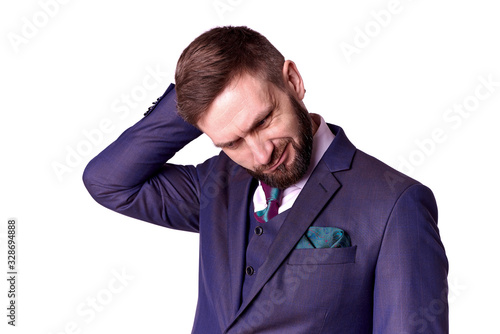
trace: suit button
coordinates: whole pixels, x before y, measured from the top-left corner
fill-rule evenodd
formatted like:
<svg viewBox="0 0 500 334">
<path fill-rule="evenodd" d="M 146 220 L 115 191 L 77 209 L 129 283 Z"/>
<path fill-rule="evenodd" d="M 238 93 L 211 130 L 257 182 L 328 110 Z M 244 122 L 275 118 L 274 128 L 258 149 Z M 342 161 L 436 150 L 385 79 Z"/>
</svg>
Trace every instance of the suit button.
<svg viewBox="0 0 500 334">
<path fill-rule="evenodd" d="M 252 266 L 248 266 L 246 269 L 246 274 L 250 276 L 252 276 L 254 273 L 254 268 Z"/>
<path fill-rule="evenodd" d="M 263 228 L 261 226 L 257 226 L 254 230 L 255 234 L 259 236 L 263 234 Z"/>
</svg>

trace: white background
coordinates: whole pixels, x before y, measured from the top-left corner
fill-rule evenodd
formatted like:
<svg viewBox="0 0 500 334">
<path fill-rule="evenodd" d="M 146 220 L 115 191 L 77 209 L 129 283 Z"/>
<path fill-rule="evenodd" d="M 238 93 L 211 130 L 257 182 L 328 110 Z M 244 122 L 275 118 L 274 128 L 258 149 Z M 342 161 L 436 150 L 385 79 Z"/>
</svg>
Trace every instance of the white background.
<svg viewBox="0 0 500 334">
<path fill-rule="evenodd" d="M 499 333 L 498 242 L 500 215 L 498 140 L 500 93 L 500 26 L 498 2 L 485 0 L 461 1 L 401 0 L 394 14 L 381 26 L 373 15 L 391 6 L 389 0 L 365 1 L 252 1 L 248 0 L 194 1 L 83 1 L 27 0 L 1 3 L 1 79 L 0 241 L 3 278 L 6 274 L 6 227 L 8 218 L 18 218 L 18 327 L 6 326 L 7 281 L 0 280 L 1 333 L 190 333 L 197 299 L 198 235 L 172 231 L 111 212 L 92 201 L 80 179 L 86 163 L 136 121 L 173 80 L 176 61 L 184 47 L 205 30 L 218 25 L 247 25 L 265 35 L 287 58 L 295 61 L 307 87 L 305 103 L 310 112 L 320 113 L 329 122 L 342 126 L 353 143 L 360 149 L 421 181 L 434 191 L 440 211 L 439 226 L 450 264 L 450 333 Z M 204 136 L 175 157 L 177 163 L 190 164 L 200 162 L 218 152 Z M 448 114 L 448 108 L 470 102 L 468 114 Z M 88 303 L 93 297 L 105 304 L 97 313 Z M 123 95 L 135 96 L 134 107 L 124 107 Z M 480 77 L 497 82 L 489 91 L 481 85 Z M 441 142 L 429 144 L 435 129 L 441 129 Z M 357 47 L 357 52 L 346 57 L 340 46 Z M 124 271 L 129 278 L 123 283 L 114 280 L 116 273 Z M 163 73 L 155 82 L 148 75 L 156 69 Z M 102 121 L 109 123 L 105 133 L 98 129 Z M 214 3 L 229 6 L 217 12 Z M 363 38 L 359 32 L 367 29 L 371 36 Z M 89 142 L 84 132 L 92 133 L 94 143 Z M 401 164 L 402 159 L 413 161 L 409 167 Z M 473 97 L 478 88 L 483 100 Z M 142 86 L 145 79 L 156 88 Z M 53 166 L 66 166 L 58 174 Z M 416 142 L 426 143 L 423 153 Z"/>
</svg>

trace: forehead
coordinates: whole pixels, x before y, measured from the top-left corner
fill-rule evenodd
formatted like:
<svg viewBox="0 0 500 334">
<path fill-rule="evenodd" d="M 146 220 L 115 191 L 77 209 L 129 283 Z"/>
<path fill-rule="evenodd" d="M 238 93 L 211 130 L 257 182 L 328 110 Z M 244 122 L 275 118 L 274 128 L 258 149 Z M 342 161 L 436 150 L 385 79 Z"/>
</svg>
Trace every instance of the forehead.
<svg viewBox="0 0 500 334">
<path fill-rule="evenodd" d="M 265 116 L 264 114 L 272 107 L 276 92 L 276 88 L 270 83 L 257 77 L 246 74 L 243 74 L 232 81 L 216 98 L 198 122 L 200 129 L 208 135 L 214 142 L 218 142 L 234 140 L 236 136 L 243 136 L 255 120 Z"/>
</svg>

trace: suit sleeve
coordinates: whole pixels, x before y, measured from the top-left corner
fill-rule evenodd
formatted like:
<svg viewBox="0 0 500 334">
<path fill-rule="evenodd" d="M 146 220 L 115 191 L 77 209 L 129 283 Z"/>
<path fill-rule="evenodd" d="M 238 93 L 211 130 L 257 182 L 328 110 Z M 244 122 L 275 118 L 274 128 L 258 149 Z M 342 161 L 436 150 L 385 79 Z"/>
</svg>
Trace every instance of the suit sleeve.
<svg viewBox="0 0 500 334">
<path fill-rule="evenodd" d="M 171 84 L 166 91 L 142 119 L 123 133 L 115 141 L 88 163 L 83 175 L 83 181 L 91 196 L 100 204 L 110 209 L 128 216 L 163 226 L 188 231 L 198 231 L 199 201 L 199 184 L 196 168 L 192 166 L 182 166 L 165 163 L 179 150 L 202 133 L 177 116 L 174 85 Z"/>
<path fill-rule="evenodd" d="M 389 218 L 383 238 L 375 272 L 373 333 L 398 333 L 402 334 L 425 333 L 448 333 L 448 288 L 447 283 L 448 263 L 437 225 L 437 206 L 432 192 L 423 185 L 417 184 L 411 186 L 404 191 L 395 204 Z"/>
</svg>

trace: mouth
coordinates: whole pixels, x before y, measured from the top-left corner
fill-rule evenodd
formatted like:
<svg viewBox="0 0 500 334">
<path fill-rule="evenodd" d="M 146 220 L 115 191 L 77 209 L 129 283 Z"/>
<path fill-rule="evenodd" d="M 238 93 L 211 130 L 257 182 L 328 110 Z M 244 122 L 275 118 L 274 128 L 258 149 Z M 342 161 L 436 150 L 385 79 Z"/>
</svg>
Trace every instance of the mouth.
<svg viewBox="0 0 500 334">
<path fill-rule="evenodd" d="M 276 163 L 266 170 L 266 173 L 270 173 L 274 171 L 285 161 L 288 156 L 288 147 L 290 144 L 289 142 L 282 151 L 281 156 Z"/>
</svg>

